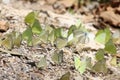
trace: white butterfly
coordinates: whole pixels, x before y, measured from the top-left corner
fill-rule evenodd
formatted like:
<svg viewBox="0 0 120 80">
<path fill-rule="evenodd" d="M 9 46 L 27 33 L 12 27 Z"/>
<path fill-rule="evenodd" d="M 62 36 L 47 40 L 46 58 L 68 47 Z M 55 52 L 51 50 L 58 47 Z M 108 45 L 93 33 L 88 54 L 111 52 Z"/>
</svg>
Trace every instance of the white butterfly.
<svg viewBox="0 0 120 80">
<path fill-rule="evenodd" d="M 89 33 L 84 31 L 76 30 L 74 34 L 76 38 L 77 37 L 78 38 L 78 42 L 85 44 L 89 42 L 89 35 L 88 37 Z"/>
</svg>

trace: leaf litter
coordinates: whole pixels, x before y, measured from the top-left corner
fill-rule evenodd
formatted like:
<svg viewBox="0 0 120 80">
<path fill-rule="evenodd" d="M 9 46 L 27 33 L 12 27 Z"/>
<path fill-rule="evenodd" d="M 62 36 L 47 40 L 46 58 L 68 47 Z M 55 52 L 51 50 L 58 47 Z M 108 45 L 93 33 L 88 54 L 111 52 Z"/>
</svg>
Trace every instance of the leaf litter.
<svg viewBox="0 0 120 80">
<path fill-rule="evenodd" d="M 27 43 L 26 42 L 20 43 L 22 44 L 19 48 L 15 47 L 11 50 L 11 44 L 6 48 L 10 49 L 11 51 L 1 48 L 1 56 L 0 54 L 1 60 L 1 74 L 0 78 L 3 79 L 7 79 L 14 80 L 12 79 L 21 80 L 46 80 L 54 80 L 58 79 L 63 80 L 69 80 L 74 79 L 78 80 L 89 79 L 95 79 L 98 77 L 99 80 L 105 79 L 108 80 L 113 79 L 111 78 L 114 77 L 114 78 L 119 80 L 119 72 L 118 73 L 117 69 L 119 70 L 119 68 L 115 68 L 113 70 L 110 68 L 113 72 L 113 74 L 109 74 L 105 75 L 103 73 L 102 77 L 101 74 L 93 74 L 88 71 L 92 68 L 93 68 L 95 72 L 107 73 L 109 71 L 107 71 L 105 63 L 106 63 L 105 60 L 100 60 L 104 57 L 100 58 L 101 59 L 97 58 L 98 59 L 97 63 L 94 59 L 96 51 L 100 48 L 97 47 L 104 48 L 109 54 L 109 46 L 106 46 L 106 48 L 98 46 L 98 43 L 96 43 L 93 41 L 89 41 L 93 43 L 92 45 L 91 43 L 86 49 L 86 45 L 80 44 L 82 46 L 76 45 L 71 47 L 70 48 L 66 46 L 67 44 L 68 43 L 62 44 L 67 41 L 65 40 L 67 39 L 58 38 L 58 39 L 55 45 L 54 46 L 54 41 L 55 39 L 52 34 L 51 36 L 53 37 L 50 38 L 52 43 L 52 45 L 48 44 L 49 45 L 40 46 L 43 44 L 37 45 L 36 45 L 33 47 L 28 47 L 34 44 L 32 43 L 31 42 L 33 37 L 32 34 L 32 32 L 37 34 L 41 33 L 41 29 L 35 29 L 39 27 L 37 26 L 53 25 L 56 27 L 64 27 L 68 28 L 72 25 L 76 23 L 78 19 L 72 15 L 71 16 L 67 14 L 66 15 L 60 14 L 55 13 L 50 11 L 46 11 L 50 16 L 44 17 L 46 16 L 40 16 L 40 23 L 43 17 L 48 19 L 48 23 L 47 24 L 41 23 L 41 25 L 34 25 L 38 27 L 34 27 L 30 32 L 26 32 L 30 34 L 32 35 L 27 36 L 25 36 L 28 41 L 29 46 L 25 44 Z M 14 27 L 21 26 L 23 33 L 25 25 L 24 24 L 24 17 L 30 12 L 31 8 L 27 8 L 27 10 L 22 10 L 19 8 L 20 10 L 15 9 L 14 7 L 18 7 L 13 4 L 10 11 L 8 5 L 7 5 L 0 4 L 3 5 L 2 12 L 1 11 L 2 15 L 4 14 L 3 13 L 8 14 L 13 12 L 11 11 L 12 10 L 16 12 L 17 13 L 13 13 L 12 16 L 16 16 L 20 18 L 12 21 L 17 23 L 10 23 L 10 29 L 17 29 Z M 85 69 L 87 66 L 84 65 L 82 66 L 78 64 L 76 65 L 81 66 L 78 71 L 82 73 L 84 74 L 82 75 L 79 73 L 77 73 L 77 70 L 73 69 L 75 68 L 73 58 L 74 54 L 79 56 L 81 64 L 85 64 L 88 63 L 86 58 L 85 62 L 84 59 L 85 58 L 91 55 L 92 61 L 90 62 L 93 62 L 94 66 L 93 66 L 83 73 Z M 56 50 L 55 46 L 64 51 L 61 58 L 61 54 L 57 53 L 53 54 Z M 64 5 L 63 9 L 65 7 L 69 7 L 73 5 L 75 5 L 74 1 L 68 4 L 66 4 L 65 0 L 63 0 Z M 86 43 L 82 41 L 87 38 L 86 37 L 84 38 L 84 36 L 88 36 L 91 37 L 90 35 L 86 35 L 90 33 L 83 33 L 83 37 L 79 36 L 81 40 L 81 42 Z M 116 58 L 111 59 L 111 61 L 112 65 L 116 65 Z M 51 63 L 55 60 L 59 60 L 56 62 L 60 63 L 62 64 L 59 64 L 55 65 Z M 44 34 L 39 36 L 43 38 L 42 41 L 47 40 L 47 38 L 46 36 L 44 40 Z M 106 41 L 105 40 L 106 45 L 116 46 L 112 44 Z M 21 1 L 17 3 L 19 4 L 17 5 L 21 5 L 22 1 Z M 112 54 L 116 53 L 116 51 L 112 50 Z M 6 16 L 1 16 L 3 17 L 2 18 L 6 20 Z M 44 3 L 46 1 L 42 0 L 43 4 L 41 3 L 42 6 Z M 45 66 L 45 69 L 39 69 L 44 66 Z M 66 54 L 65 51 L 67 47 L 68 49 L 66 50 L 68 50 Z M 25 3 L 23 4 L 30 6 L 29 4 Z M 4 11 L 4 9 L 8 9 L 7 11 Z M 103 54 L 100 51 L 99 54 L 101 53 L 103 57 Z M 53 60 L 50 59 L 54 56 Z M 39 3 L 35 3 L 37 7 L 37 5 Z M 56 35 L 59 36 L 61 36 L 61 34 Z M 19 52 L 17 53 L 13 52 L 15 51 Z M 107 77 L 110 75 L 112 76 L 112 77 Z M 20 7 L 23 9 L 23 6 Z M 3 53 L 7 53 L 8 54 L 3 54 Z M 79 16 L 79 17 L 80 18 L 82 15 Z M 17 26 L 14 24 L 18 24 Z M 104 34 L 108 34 L 107 32 Z M 9 42 L 10 42 L 11 38 L 9 41 L 7 40 Z M 17 44 L 20 42 L 16 42 Z M 107 59 L 106 57 L 105 55 L 105 59 Z M 83 18 L 82 16 L 81 20 Z M 58 21 L 58 23 L 55 22 Z M 71 34 L 71 33 L 72 32 L 68 33 Z M 77 46 L 77 48 L 73 48 L 76 47 Z M 15 54 L 15 55 L 12 54 L 16 53 Z M 23 53 L 24 55 L 24 56 L 22 55 Z M 63 61 L 60 60 L 63 59 Z M 71 79 L 68 78 L 72 77 L 71 78 Z M 42 13 L 45 14 L 47 13 Z M 8 22 L 10 21 L 9 19 Z M 37 20 L 36 23 L 38 22 Z M 32 22 L 27 22 L 30 23 Z M 89 39 L 92 40 L 94 39 Z M 42 42 L 37 42 L 40 43 Z M 94 44 L 94 48 L 93 45 L 93 44 Z M 110 47 L 113 48 L 115 47 Z M 19 57 L 17 56 L 20 55 Z"/>
</svg>

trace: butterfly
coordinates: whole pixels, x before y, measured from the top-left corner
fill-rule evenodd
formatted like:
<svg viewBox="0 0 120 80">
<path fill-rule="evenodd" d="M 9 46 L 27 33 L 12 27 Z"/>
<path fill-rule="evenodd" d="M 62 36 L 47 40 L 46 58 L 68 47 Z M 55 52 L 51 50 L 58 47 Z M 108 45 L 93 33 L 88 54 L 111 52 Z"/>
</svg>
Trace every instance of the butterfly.
<svg viewBox="0 0 120 80">
<path fill-rule="evenodd" d="M 85 31 L 77 30 L 74 31 L 74 35 L 77 39 L 78 37 L 78 42 L 83 43 L 81 44 L 85 44 L 89 42 L 89 33 Z"/>
</svg>

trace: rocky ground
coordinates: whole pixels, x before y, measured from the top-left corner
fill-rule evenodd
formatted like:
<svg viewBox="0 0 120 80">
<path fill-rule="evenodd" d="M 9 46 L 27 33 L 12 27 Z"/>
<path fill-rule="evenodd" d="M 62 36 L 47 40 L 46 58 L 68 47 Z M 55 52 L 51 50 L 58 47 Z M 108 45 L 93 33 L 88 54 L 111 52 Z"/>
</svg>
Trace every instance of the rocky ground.
<svg viewBox="0 0 120 80">
<path fill-rule="evenodd" d="M 64 1 L 58 0 L 38 0 L 40 1 L 35 0 L 31 0 L 31 2 L 28 0 L 10 0 L 10 2 L 1 2 L 0 5 L 0 28 L 1 36 L 14 30 L 19 32 L 23 32 L 26 28 L 28 26 L 24 23 L 24 19 L 27 14 L 32 11 L 39 11 L 39 15 L 38 18 L 40 22 L 43 27 L 47 25 L 52 25 L 56 27 L 63 27 L 68 28 L 72 25 L 77 23 L 78 18 L 84 24 L 86 28 L 91 30 L 92 32 L 96 33 L 98 29 L 102 29 L 105 28 L 104 23 L 108 23 L 111 27 L 110 28 L 113 33 L 117 30 L 120 30 L 120 5 L 119 7 L 120 2 L 114 2 L 116 6 L 115 7 L 111 7 L 111 5 L 114 6 L 114 4 L 109 5 L 107 6 L 103 4 L 104 5 L 101 5 L 97 2 L 92 3 L 80 8 L 75 4 L 71 1 L 75 1 L 74 0 L 68 1 L 70 0 L 62 0 Z M 85 50 L 80 51 L 82 50 L 81 49 L 79 45 L 76 45 L 76 46 L 75 50 L 79 52 L 76 54 L 71 48 L 67 47 L 62 49 L 63 53 L 63 62 L 59 65 L 55 65 L 51 59 L 52 53 L 57 50 L 56 49 L 55 47 L 50 45 L 51 44 L 44 44 L 31 47 L 28 46 L 23 42 L 19 48 L 16 47 L 11 50 L 12 51 L 4 50 L 2 46 L 0 48 L 0 80 L 59 80 L 64 73 L 70 72 L 71 76 L 70 75 L 70 80 L 120 80 L 120 68 L 118 67 L 109 66 L 110 71 L 106 74 L 99 73 L 95 73 L 90 71 L 86 71 L 82 76 L 76 69 L 75 71 L 73 57 L 74 55 L 85 56 L 94 56 L 94 55 L 100 46 L 92 44 L 87 44 L 85 45 L 91 49 L 87 49 L 84 46 Z M 36 63 L 39 62 L 40 58 L 42 57 L 45 56 L 47 60 L 47 67 L 43 69 L 40 69 L 36 67 Z M 117 53 L 120 53 L 120 48 L 119 43 L 118 41 Z M 69 7 L 73 7 L 73 10 L 74 14 L 68 10 Z M 118 56 L 118 60 L 119 58 L 120 56 Z M 112 18 L 109 17 L 111 16 Z M 19 54 L 21 55 L 16 55 Z"/>
</svg>

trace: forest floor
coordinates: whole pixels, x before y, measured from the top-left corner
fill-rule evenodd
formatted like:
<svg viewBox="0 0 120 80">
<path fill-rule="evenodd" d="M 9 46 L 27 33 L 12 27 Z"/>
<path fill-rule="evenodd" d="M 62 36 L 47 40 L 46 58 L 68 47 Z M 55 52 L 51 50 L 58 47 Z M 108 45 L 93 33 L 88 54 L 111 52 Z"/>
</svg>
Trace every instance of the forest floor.
<svg viewBox="0 0 120 80">
<path fill-rule="evenodd" d="M 115 2 L 105 3 L 101 4 L 97 2 L 91 2 L 93 3 L 87 2 L 82 4 L 85 5 L 80 7 L 78 4 L 74 3 L 75 0 L 40 0 L 33 2 L 28 1 L 30 0 L 10 0 L 12 1 L 8 3 L 6 2 L 1 2 L 0 5 L 0 35 L 2 36 L 14 30 L 22 33 L 26 28 L 27 26 L 24 21 L 25 17 L 29 12 L 34 11 L 39 11 L 39 13 L 38 18 L 41 24 L 41 26 L 47 26 L 49 25 L 57 27 L 63 27 L 68 28 L 72 25 L 76 24 L 79 19 L 83 25 L 92 32 L 95 33 L 100 29 L 102 29 L 106 28 L 105 24 L 109 25 L 109 27 L 112 33 L 114 33 L 119 30 L 120 30 L 120 4 L 119 0 Z M 63 80 L 120 80 L 120 67 L 108 65 L 108 67 L 109 71 L 105 74 L 101 73 L 96 73 L 88 70 L 81 74 L 75 69 L 74 64 L 73 56 L 76 55 L 83 57 L 88 57 L 88 56 L 92 58 L 95 57 L 95 54 L 99 48 L 103 48 L 101 46 L 91 42 L 90 42 L 84 45 L 84 47 L 80 45 L 76 45 L 75 48 L 70 48 L 68 47 L 62 48 L 63 54 L 63 61 L 62 63 L 58 65 L 54 64 L 54 63 L 51 59 L 52 54 L 56 49 L 55 47 L 50 45 L 51 44 L 43 44 L 35 46 L 30 47 L 23 43 L 21 45 L 19 48 L 15 47 L 9 51 L 9 50 L 4 49 L 1 45 L 0 50 L 0 80 L 58 80 L 62 77 L 61 76 L 68 72 L 70 72 L 70 79 L 60 79 Z M 40 68 L 36 67 L 36 62 L 40 61 L 41 57 L 42 57 L 45 56 L 47 60 L 47 67 L 43 69 L 38 69 Z M 120 39 L 118 43 L 116 43 L 118 56 L 117 57 L 119 63 L 120 61 Z M 24 56 L 15 55 L 11 53 L 18 53 L 24 55 Z M 107 56 L 108 58 L 108 62 L 111 58 L 111 56 Z"/>
</svg>

